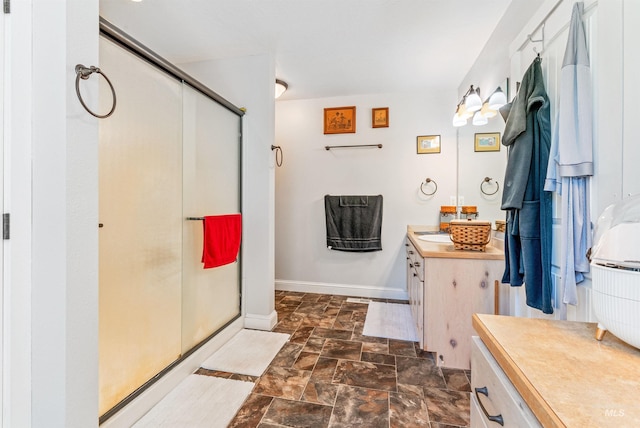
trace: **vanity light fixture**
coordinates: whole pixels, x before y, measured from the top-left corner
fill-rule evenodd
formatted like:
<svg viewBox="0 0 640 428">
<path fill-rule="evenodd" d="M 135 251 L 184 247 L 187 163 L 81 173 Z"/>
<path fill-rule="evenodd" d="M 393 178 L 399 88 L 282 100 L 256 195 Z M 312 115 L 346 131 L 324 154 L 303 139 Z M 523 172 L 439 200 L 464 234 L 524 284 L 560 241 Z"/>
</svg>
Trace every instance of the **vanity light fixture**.
<svg viewBox="0 0 640 428">
<path fill-rule="evenodd" d="M 474 115 L 473 117 L 472 124 L 476 126 L 480 126 L 485 125 L 488 123 L 488 117 L 484 115 L 483 115 L 481 111 L 477 111 Z"/>
<path fill-rule="evenodd" d="M 467 124 L 467 119 L 461 116 L 456 113 L 453 118 L 453 125 L 454 127 L 458 127 L 463 126 Z"/>
<path fill-rule="evenodd" d="M 465 103 L 464 102 L 465 107 L 468 111 L 473 113 L 481 109 L 482 105 L 482 101 L 480 97 L 480 89 L 478 88 L 474 89 L 473 85 L 471 85 L 469 90 L 467 91 Z"/>
<path fill-rule="evenodd" d="M 472 124 L 476 126 L 481 126 L 487 124 L 489 119 L 494 117 L 498 114 L 498 109 L 507 103 L 507 96 L 499 86 L 484 103 L 480 97 L 480 89 L 470 85 L 470 87 L 464 95 L 456 108 L 456 112 L 453 118 L 453 126 L 458 127 L 466 125 L 469 118 L 473 117 Z M 508 78 L 507 80 L 507 91 L 508 89 Z"/>
<path fill-rule="evenodd" d="M 276 79 L 275 84 L 275 97 L 276 99 L 280 97 L 288 88 L 288 84 L 280 79 Z"/>
<path fill-rule="evenodd" d="M 457 105 L 453 120 L 453 126 L 457 127 L 467 125 L 467 119 L 471 118 L 474 114 L 467 109 L 465 105 L 466 103 L 466 94 L 462 99 L 460 103 Z"/>
<path fill-rule="evenodd" d="M 505 94 L 499 86 L 490 97 L 488 103 L 488 107 L 492 110 L 496 111 L 507 103 L 507 98 Z"/>
<path fill-rule="evenodd" d="M 488 101 L 483 104 L 482 108 L 479 112 L 482 116 L 488 119 L 493 117 L 497 115 L 497 110 L 492 109 L 489 107 L 489 103 Z"/>
</svg>

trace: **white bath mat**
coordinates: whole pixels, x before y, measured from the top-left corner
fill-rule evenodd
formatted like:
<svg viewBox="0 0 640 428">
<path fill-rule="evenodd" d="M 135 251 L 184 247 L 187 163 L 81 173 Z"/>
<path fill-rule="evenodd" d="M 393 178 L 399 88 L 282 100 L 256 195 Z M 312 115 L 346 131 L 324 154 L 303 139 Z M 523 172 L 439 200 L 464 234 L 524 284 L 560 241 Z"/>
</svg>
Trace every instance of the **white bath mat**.
<svg viewBox="0 0 640 428">
<path fill-rule="evenodd" d="M 409 341 L 418 341 L 416 330 L 412 318 L 410 306 L 406 304 L 371 302 L 368 309 L 363 330 L 363 335 Z"/>
<path fill-rule="evenodd" d="M 137 422 L 132 427 L 137 428 L 208 428 L 227 427 L 254 387 L 254 383 L 208 376 L 192 374 L 183 381 Z"/>
<path fill-rule="evenodd" d="M 372 301 L 370 299 L 364 298 L 360 298 L 351 297 L 347 298 L 346 302 L 351 303 L 357 303 L 368 304 Z"/>
<path fill-rule="evenodd" d="M 200 365 L 202 368 L 255 376 L 261 376 L 272 360 L 289 338 L 289 334 L 244 329 L 239 332 L 210 357 Z"/>
</svg>

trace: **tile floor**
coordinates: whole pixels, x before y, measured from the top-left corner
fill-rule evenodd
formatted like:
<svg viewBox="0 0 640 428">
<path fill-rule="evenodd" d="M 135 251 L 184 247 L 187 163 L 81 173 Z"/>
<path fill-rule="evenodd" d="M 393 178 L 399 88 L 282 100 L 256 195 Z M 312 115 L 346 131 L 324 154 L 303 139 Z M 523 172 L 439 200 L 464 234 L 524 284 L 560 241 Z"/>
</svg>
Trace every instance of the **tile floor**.
<svg viewBox="0 0 640 428">
<path fill-rule="evenodd" d="M 277 291 L 275 296 L 279 322 L 273 330 L 291 334 L 290 340 L 273 360 L 263 375 L 258 378 L 202 369 L 197 373 L 252 381 L 256 384 L 251 394 L 236 415 L 229 427 L 255 427 L 264 428 L 287 427 L 365 427 L 369 428 L 418 427 L 439 428 L 464 427 L 469 425 L 469 371 L 438 368 L 431 353 L 421 351 L 416 343 L 396 340 L 362 336 L 368 304 L 347 302 L 346 296 L 339 296 Z"/>
</svg>

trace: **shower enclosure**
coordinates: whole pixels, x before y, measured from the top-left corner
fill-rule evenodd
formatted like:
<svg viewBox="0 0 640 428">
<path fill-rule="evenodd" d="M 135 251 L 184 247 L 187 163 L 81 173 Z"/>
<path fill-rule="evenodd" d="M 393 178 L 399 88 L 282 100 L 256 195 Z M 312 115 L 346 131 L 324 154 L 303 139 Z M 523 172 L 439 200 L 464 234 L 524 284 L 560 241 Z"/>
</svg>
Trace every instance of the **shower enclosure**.
<svg viewBox="0 0 640 428">
<path fill-rule="evenodd" d="M 99 264 L 99 372 L 101 421 L 107 418 L 181 359 L 240 316 L 240 261 L 212 269 L 203 269 L 201 261 L 203 241 L 203 223 L 188 218 L 241 212 L 241 111 L 163 61 L 101 20 L 100 67 L 109 77 L 117 92 L 117 108 L 112 116 L 100 121 L 99 164 Z M 111 105 L 111 89 L 102 81 L 100 89 L 100 103 L 103 111 Z"/>
</svg>

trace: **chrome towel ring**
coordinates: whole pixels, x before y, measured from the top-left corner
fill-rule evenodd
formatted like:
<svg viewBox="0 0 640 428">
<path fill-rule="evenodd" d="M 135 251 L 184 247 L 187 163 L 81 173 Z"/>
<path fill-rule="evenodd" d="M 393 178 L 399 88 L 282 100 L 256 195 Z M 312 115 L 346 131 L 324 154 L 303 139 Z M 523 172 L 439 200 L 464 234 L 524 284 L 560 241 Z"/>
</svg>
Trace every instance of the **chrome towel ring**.
<svg viewBox="0 0 640 428">
<path fill-rule="evenodd" d="M 490 183 L 493 179 L 489 177 L 485 177 L 481 183 L 480 188 L 481 192 L 486 195 L 492 195 L 496 194 L 499 190 L 499 183 L 496 181 L 494 181 L 496 188 L 494 192 L 489 193 L 485 191 L 484 186 L 486 183 Z"/>
<path fill-rule="evenodd" d="M 430 178 L 426 178 L 425 182 L 420 184 L 420 189 L 422 193 L 428 196 L 430 196 L 434 195 L 437 191 L 437 189 L 438 187 L 436 182 Z M 433 192 L 429 193 L 425 192 L 424 190 L 424 186 L 430 184 L 428 183 L 433 183 L 434 187 L 434 188 Z"/>
<path fill-rule="evenodd" d="M 94 66 L 86 67 L 81 64 L 77 64 L 75 68 L 76 76 L 75 85 L 76 93 L 80 102 L 87 112 L 88 112 L 93 116 L 100 119 L 110 117 L 115 110 L 116 106 L 116 95 L 115 90 L 111 82 L 105 74 L 98 68 Z M 88 106 L 84 102 L 80 93 L 79 85 L 80 79 L 87 80 L 94 73 L 102 75 L 109 85 L 112 93 L 113 103 L 111 110 L 107 114 L 103 115 L 97 114 L 90 110 Z"/>
</svg>

